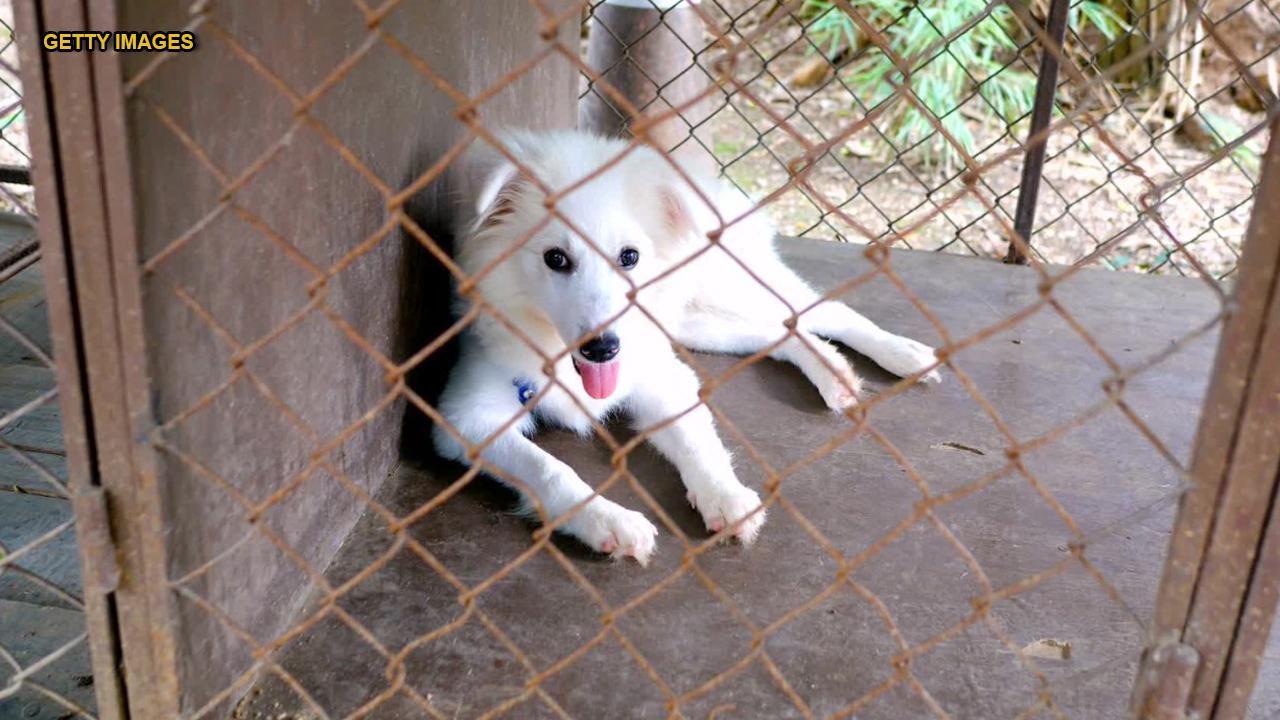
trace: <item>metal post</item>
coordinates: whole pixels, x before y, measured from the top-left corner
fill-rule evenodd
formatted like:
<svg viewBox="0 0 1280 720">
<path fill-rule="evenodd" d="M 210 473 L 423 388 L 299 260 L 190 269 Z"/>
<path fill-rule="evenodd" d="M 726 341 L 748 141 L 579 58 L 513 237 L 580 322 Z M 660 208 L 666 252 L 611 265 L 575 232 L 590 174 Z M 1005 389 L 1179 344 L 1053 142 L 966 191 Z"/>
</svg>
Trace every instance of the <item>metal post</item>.
<svg viewBox="0 0 1280 720">
<path fill-rule="evenodd" d="M 1046 34 L 1056 47 L 1043 48 L 1029 135 L 1021 181 L 1021 188 L 1015 212 L 1014 225 L 1015 233 L 1026 243 L 1025 248 L 1029 250 L 1048 137 L 1040 136 L 1049 125 L 1055 100 L 1059 69 L 1059 57 L 1062 52 L 1070 0 L 1051 0 Z M 1003 262 L 1022 265 L 1028 262 L 1027 254 L 1019 243 L 1011 240 Z"/>
<path fill-rule="evenodd" d="M 688 0 L 606 0 L 593 11 L 593 25 L 588 42 L 587 63 L 600 79 L 636 109 L 641 117 L 653 117 L 689 103 L 708 87 L 708 75 L 697 66 L 698 56 L 690 50 L 703 47 L 704 24 Z M 680 115 L 649 128 L 648 135 L 665 151 L 673 151 L 684 159 L 703 164 L 705 170 L 714 170 L 716 165 L 713 157 L 691 138 L 692 129 L 711 114 L 706 100 L 681 110 Z M 581 101 L 579 121 L 581 127 L 604 135 L 627 136 L 635 118 L 616 103 L 609 90 L 600 87 L 594 89 Z"/>
</svg>

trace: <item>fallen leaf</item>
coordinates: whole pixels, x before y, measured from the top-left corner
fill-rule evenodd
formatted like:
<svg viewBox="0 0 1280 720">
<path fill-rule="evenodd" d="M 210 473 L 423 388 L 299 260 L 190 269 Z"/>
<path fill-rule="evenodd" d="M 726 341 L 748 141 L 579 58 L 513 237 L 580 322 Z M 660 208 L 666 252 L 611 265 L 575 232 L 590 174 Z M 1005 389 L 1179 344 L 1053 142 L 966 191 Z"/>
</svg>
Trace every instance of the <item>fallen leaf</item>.
<svg viewBox="0 0 1280 720">
<path fill-rule="evenodd" d="M 1051 638 L 1045 638 L 1034 641 L 1022 649 L 1022 653 L 1029 657 L 1052 660 L 1070 660 L 1072 653 L 1072 646 L 1070 642 Z"/>
</svg>

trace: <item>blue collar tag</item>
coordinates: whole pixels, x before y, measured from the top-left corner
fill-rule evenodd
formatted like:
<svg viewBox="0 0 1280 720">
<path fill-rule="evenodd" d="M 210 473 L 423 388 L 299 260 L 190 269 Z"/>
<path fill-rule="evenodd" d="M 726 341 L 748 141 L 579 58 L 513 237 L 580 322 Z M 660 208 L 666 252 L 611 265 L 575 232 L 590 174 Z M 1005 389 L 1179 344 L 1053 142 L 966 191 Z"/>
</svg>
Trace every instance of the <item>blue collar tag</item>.
<svg viewBox="0 0 1280 720">
<path fill-rule="evenodd" d="M 522 405 L 527 404 L 534 396 L 537 392 L 537 388 L 532 381 L 522 378 L 516 378 L 512 380 L 512 385 L 517 388 L 518 399 Z"/>
</svg>

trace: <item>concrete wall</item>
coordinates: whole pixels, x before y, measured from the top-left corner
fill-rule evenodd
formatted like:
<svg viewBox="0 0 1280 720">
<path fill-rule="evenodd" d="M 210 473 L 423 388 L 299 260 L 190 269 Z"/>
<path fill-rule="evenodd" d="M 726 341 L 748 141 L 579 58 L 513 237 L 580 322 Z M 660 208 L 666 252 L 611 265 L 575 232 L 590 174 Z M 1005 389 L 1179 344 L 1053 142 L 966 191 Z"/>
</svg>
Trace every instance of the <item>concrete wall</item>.
<svg viewBox="0 0 1280 720">
<path fill-rule="evenodd" d="M 144 310 L 155 413 L 164 426 L 161 457 L 171 579 L 181 578 L 214 561 L 211 568 L 183 585 L 264 644 L 286 629 L 313 582 L 295 561 L 323 571 L 363 507 L 336 475 L 372 493 L 398 460 L 404 401 L 390 403 L 311 466 L 312 453 L 382 403 L 389 391 L 384 368 L 338 328 L 338 317 L 382 355 L 402 360 L 446 322 L 447 281 L 436 264 L 395 230 L 325 283 L 316 306 L 308 290 L 318 277 L 389 221 L 384 195 L 323 139 L 330 132 L 383 184 L 398 191 L 466 135 L 454 102 L 380 40 L 309 109 L 324 131 L 296 119 L 293 102 L 275 83 L 304 98 L 369 39 L 366 23 L 349 0 L 211 3 L 210 22 L 198 28 L 199 49 L 163 62 L 128 100 L 131 148 L 142 262 L 151 264 L 144 278 Z M 381 25 L 457 88 L 468 94 L 480 93 L 543 48 L 539 18 L 529 2 L 406 0 Z M 177 593 L 183 710 L 204 705 L 251 664 L 251 647 L 198 602 Z M 478 109 L 485 125 L 572 126 L 576 115 L 576 74 L 565 60 L 550 56 Z M 188 3 L 139 0 L 122 3 L 121 29 L 171 29 L 188 24 Z M 456 188 L 448 175 L 416 198 L 410 210 L 432 233 L 445 226 Z M 298 479 L 302 479 L 251 528 L 240 502 L 260 503 Z M 224 184 L 261 165 L 226 204 L 220 200 Z M 267 80 L 222 36 L 226 34 L 277 78 Z M 408 425 L 402 445 L 410 450 L 427 442 L 418 427 Z M 155 56 L 127 56 L 126 79 L 141 71 Z M 234 350 L 267 340 L 237 371 Z M 431 385 L 441 370 L 438 361 L 417 372 L 416 382 Z M 572 20 L 561 28 L 560 40 L 574 48 L 578 28 Z M 268 532 L 297 552 L 293 559 L 265 537 Z M 184 142 L 183 134 L 204 152 L 212 170 Z"/>
</svg>

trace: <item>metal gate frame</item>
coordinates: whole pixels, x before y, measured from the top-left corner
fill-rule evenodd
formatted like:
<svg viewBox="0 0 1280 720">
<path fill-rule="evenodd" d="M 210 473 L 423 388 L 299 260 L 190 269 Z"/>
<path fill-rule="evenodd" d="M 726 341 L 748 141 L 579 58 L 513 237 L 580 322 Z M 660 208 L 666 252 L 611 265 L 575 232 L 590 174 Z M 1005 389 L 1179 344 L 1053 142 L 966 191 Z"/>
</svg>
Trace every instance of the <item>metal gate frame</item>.
<svg viewBox="0 0 1280 720">
<path fill-rule="evenodd" d="M 1232 295 L 1196 439 L 1190 472 L 1191 489 L 1181 499 L 1160 585 L 1152 631 L 1135 695 L 1135 709 L 1152 718 L 1182 718 L 1194 712 L 1203 718 L 1244 718 L 1280 596 L 1280 513 L 1276 512 L 1280 461 L 1280 140 L 1274 120 L 1241 262 L 1240 277 Z"/>
<path fill-rule="evenodd" d="M 173 608 L 165 577 L 165 546 L 153 451 L 145 440 L 152 426 L 141 310 L 140 283 L 120 65 L 116 53 L 44 53 L 35 41 L 46 30 L 114 30 L 118 4 L 112 0 L 65 1 L 19 0 L 15 6 L 30 132 L 36 193 L 40 200 L 40 238 L 67 453 L 68 486 L 72 493 L 84 580 L 84 596 L 99 715 L 104 720 L 178 717 L 178 701 Z"/>
<path fill-rule="evenodd" d="M 43 53 L 34 41 L 45 30 L 115 30 L 118 0 L 17 0 L 22 66 L 41 220 L 39 230 L 68 461 L 85 583 L 85 599 L 99 713 L 103 719 L 177 717 L 179 712 L 174 605 L 165 579 L 166 549 L 155 459 L 147 438 L 155 424 L 150 405 L 136 232 L 121 70 L 115 53 Z M 1181 500 L 1159 589 L 1152 632 L 1134 690 L 1133 714 L 1144 719 L 1244 717 L 1280 595 L 1280 512 L 1276 512 L 1280 462 L 1280 140 L 1274 123 L 1241 264 L 1195 443 L 1189 490 Z"/>
</svg>

